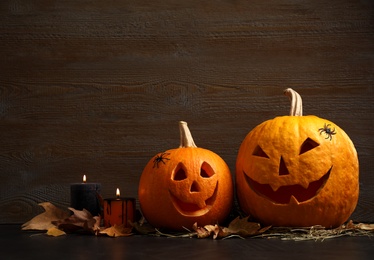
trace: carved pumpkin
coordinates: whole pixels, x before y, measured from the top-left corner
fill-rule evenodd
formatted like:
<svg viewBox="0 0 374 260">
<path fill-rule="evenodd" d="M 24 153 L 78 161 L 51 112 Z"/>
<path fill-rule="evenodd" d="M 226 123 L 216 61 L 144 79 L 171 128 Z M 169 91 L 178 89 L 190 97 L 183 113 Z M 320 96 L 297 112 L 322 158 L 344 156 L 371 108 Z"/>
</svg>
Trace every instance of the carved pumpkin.
<svg viewBox="0 0 374 260">
<path fill-rule="evenodd" d="M 346 133 L 331 121 L 314 116 L 302 116 L 302 110 L 301 97 L 291 89 L 287 89 L 284 94 L 289 95 L 292 103 L 290 116 L 281 116 L 264 122 L 253 129 L 244 139 L 239 150 L 236 163 L 236 179 L 237 195 L 240 207 L 245 212 L 267 225 L 282 226 L 304 226 L 321 225 L 325 227 L 337 227 L 346 221 L 354 210 L 357 204 L 359 192 L 359 167 L 357 154 L 352 142 Z"/>
<path fill-rule="evenodd" d="M 158 154 L 150 160 L 144 169 L 140 179 L 138 194 L 141 209 L 144 216 L 151 225 L 158 228 L 164 228 L 174 230 L 183 230 L 183 227 L 187 228 L 191 228 L 195 222 L 202 225 L 221 223 L 228 215 L 231 209 L 233 200 L 233 185 L 231 173 L 227 165 L 224 160 L 212 151 L 196 147 L 186 122 L 179 122 L 181 142 L 179 148 L 169 150 Z"/>
</svg>

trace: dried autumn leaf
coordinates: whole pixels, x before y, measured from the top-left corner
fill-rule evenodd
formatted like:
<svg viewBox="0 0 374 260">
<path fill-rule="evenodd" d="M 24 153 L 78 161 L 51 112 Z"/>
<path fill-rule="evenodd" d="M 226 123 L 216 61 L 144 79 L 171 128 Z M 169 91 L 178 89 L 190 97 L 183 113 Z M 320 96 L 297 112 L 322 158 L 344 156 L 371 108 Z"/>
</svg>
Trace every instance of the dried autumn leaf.
<svg viewBox="0 0 374 260">
<path fill-rule="evenodd" d="M 271 227 L 269 226 L 270 227 L 261 228 L 261 224 L 254 222 L 249 222 L 248 219 L 250 217 L 243 218 L 241 219 L 238 217 L 231 222 L 227 228 L 223 228 L 222 231 L 222 237 L 226 237 L 232 235 L 238 235 L 242 237 L 246 237 L 261 234 L 263 233 Z"/>
<path fill-rule="evenodd" d="M 69 207 L 68 209 L 72 211 L 74 216 L 78 219 L 83 220 L 88 220 L 93 218 L 92 214 L 87 210 L 85 209 L 81 210 L 77 210 L 73 208 Z"/>
<path fill-rule="evenodd" d="M 64 230 L 64 231 L 69 233 L 81 230 L 93 233 L 97 233 L 97 232 L 100 228 L 100 217 L 97 216 L 93 217 L 91 213 L 85 209 L 81 210 L 77 210 L 72 208 L 69 208 L 69 210 L 73 211 L 73 215 L 67 218 L 53 222 L 59 229 Z"/>
<path fill-rule="evenodd" d="M 374 231 L 374 224 L 368 224 L 361 223 L 357 224 L 358 228 L 362 230 L 373 231 Z"/>
<path fill-rule="evenodd" d="M 93 225 L 92 230 L 96 235 L 100 230 L 101 217 L 99 216 L 94 216 L 93 219 L 95 220 L 95 224 Z"/>
<path fill-rule="evenodd" d="M 248 221 L 249 217 L 241 218 L 238 217 L 230 223 L 228 227 L 222 227 L 218 225 L 206 225 L 203 227 L 198 227 L 196 222 L 193 226 L 193 228 L 196 233 L 198 238 L 204 238 L 212 236 L 214 238 L 212 239 L 223 238 L 234 235 L 238 236 L 245 237 L 262 234 L 270 228 L 270 226 L 268 227 L 261 228 L 261 225 L 258 223 Z"/>
<path fill-rule="evenodd" d="M 122 223 L 122 225 L 115 225 L 105 229 L 99 232 L 99 234 L 105 234 L 111 237 L 119 237 L 128 236 L 132 235 L 132 228 L 125 227 Z"/>
<path fill-rule="evenodd" d="M 344 225 L 344 224 L 339 228 L 344 229 L 358 229 L 368 231 L 374 231 L 374 224 L 369 224 L 363 223 L 353 224 L 355 223 L 351 220 Z"/>
<path fill-rule="evenodd" d="M 217 225 L 208 225 L 204 226 L 205 229 L 210 232 L 211 235 L 213 235 L 213 239 L 215 239 L 221 236 L 222 234 L 222 228 L 216 224 Z"/>
<path fill-rule="evenodd" d="M 46 233 L 47 235 L 57 237 L 57 236 L 66 235 L 66 233 L 65 232 L 61 230 L 56 227 L 53 227 L 49 229 L 48 230 Z"/>
<path fill-rule="evenodd" d="M 137 222 L 130 222 L 130 224 L 139 234 L 146 235 L 151 234 L 156 232 L 156 229 L 147 223 Z"/>
<path fill-rule="evenodd" d="M 217 225 L 206 225 L 203 227 L 199 227 L 196 222 L 195 224 L 194 222 L 193 229 L 195 231 L 198 238 L 206 238 L 212 236 L 214 240 L 215 239 L 222 236 L 222 227 L 216 224 Z"/>
<path fill-rule="evenodd" d="M 206 238 L 210 236 L 211 235 L 210 231 L 209 231 L 203 227 L 198 227 L 196 221 L 193 226 L 193 229 L 196 231 L 198 239 L 199 238 Z"/>
<path fill-rule="evenodd" d="M 22 230 L 47 230 L 54 227 L 56 226 L 51 222 L 60 220 L 66 218 L 70 215 L 70 213 L 61 209 L 58 208 L 51 203 L 49 202 L 44 202 L 39 204 L 37 204 L 44 208 L 45 212 L 41 213 L 22 225 Z"/>
</svg>

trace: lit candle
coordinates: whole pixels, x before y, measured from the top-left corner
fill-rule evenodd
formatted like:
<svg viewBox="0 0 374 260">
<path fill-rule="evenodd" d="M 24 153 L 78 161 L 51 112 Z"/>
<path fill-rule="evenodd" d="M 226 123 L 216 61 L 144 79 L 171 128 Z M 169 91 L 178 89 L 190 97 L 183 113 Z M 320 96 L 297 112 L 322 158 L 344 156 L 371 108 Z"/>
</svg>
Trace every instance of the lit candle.
<svg viewBox="0 0 374 260">
<path fill-rule="evenodd" d="M 122 225 L 122 224 L 126 227 L 131 227 L 129 221 L 134 223 L 135 215 L 135 198 L 128 198 L 120 197 L 120 191 L 117 187 L 116 194 L 116 198 L 112 198 L 104 199 L 104 223 L 105 227 L 109 227 L 115 225 Z"/>
<path fill-rule="evenodd" d="M 100 200 L 101 184 L 99 183 L 87 183 L 86 175 L 83 175 L 83 183 L 74 183 L 70 185 L 71 191 L 71 207 L 77 210 L 81 210 L 85 209 L 89 211 L 93 216 L 98 216 L 101 212 Z"/>
</svg>

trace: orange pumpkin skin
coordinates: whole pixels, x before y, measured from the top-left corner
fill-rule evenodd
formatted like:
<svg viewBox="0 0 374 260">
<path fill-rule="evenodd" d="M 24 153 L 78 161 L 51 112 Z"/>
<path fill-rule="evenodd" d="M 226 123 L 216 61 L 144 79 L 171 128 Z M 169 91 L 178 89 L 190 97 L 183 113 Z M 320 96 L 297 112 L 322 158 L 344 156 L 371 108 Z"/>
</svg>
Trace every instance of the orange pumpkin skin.
<svg viewBox="0 0 374 260">
<path fill-rule="evenodd" d="M 359 193 L 359 167 L 357 153 L 351 140 L 343 130 L 330 121 L 314 116 L 283 116 L 266 121 L 254 128 L 244 139 L 239 150 L 236 163 L 236 185 L 239 204 L 242 210 L 266 225 L 281 226 L 304 226 L 320 225 L 327 227 L 336 227 L 344 223 L 351 215 L 357 204 Z"/>
<path fill-rule="evenodd" d="M 140 179 L 138 193 L 141 210 L 144 216 L 151 225 L 157 228 L 164 228 L 172 230 L 183 230 L 183 227 L 191 229 L 195 221 L 200 225 L 222 223 L 230 213 L 233 201 L 233 183 L 230 171 L 224 160 L 212 151 L 196 147 L 182 147 L 166 151 L 163 155 L 164 160 L 158 162 L 154 160 L 160 157 L 161 153 L 151 159 L 145 167 Z"/>
</svg>

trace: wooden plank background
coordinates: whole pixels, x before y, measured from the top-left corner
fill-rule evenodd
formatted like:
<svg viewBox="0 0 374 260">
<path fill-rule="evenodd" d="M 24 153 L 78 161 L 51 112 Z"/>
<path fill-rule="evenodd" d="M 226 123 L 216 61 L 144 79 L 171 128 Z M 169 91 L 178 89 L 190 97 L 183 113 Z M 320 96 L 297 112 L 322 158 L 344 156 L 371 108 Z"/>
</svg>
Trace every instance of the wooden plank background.
<svg viewBox="0 0 374 260">
<path fill-rule="evenodd" d="M 0 8 L 0 223 L 22 223 L 41 211 L 37 203 L 50 201 L 60 206 L 69 206 L 69 183 L 80 181 L 83 174 L 87 174 L 89 181 L 103 183 L 103 197 L 112 196 L 118 186 L 124 196 L 136 197 L 138 182 L 144 166 L 156 153 L 179 146 L 178 120 L 186 120 L 189 125 L 197 145 L 218 153 L 228 164 L 234 176 L 236 154 L 242 140 L 251 129 L 263 121 L 289 112 L 289 103 L 282 90 L 291 86 L 303 96 L 305 114 L 313 114 L 331 120 L 344 129 L 355 143 L 360 159 L 360 195 L 359 204 L 352 217 L 355 221 L 374 222 L 373 121 L 374 8 L 373 1 L 336 0 L 326 1 L 287 0 L 253 1 L 239 0 L 205 1 L 99 0 L 93 1 L 1 0 Z"/>
</svg>

